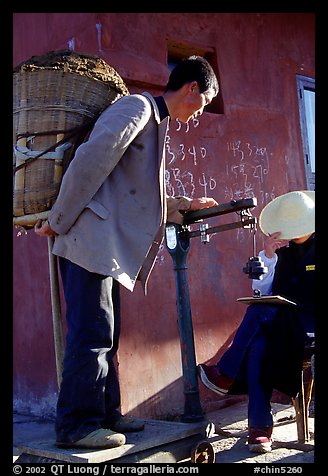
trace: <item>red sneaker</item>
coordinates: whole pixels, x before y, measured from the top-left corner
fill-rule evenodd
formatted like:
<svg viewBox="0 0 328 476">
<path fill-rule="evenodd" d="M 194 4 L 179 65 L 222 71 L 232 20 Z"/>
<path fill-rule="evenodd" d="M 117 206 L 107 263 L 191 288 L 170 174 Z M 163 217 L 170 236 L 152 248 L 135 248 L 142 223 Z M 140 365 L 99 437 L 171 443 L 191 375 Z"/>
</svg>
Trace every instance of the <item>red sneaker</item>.
<svg viewBox="0 0 328 476">
<path fill-rule="evenodd" d="M 248 443 L 248 447 L 250 452 L 260 453 L 264 453 L 272 451 L 272 442 L 271 438 L 273 427 L 267 427 L 265 428 L 249 428 Z"/>
<path fill-rule="evenodd" d="M 199 376 L 203 384 L 209 389 L 219 394 L 224 395 L 228 392 L 233 382 L 232 379 L 220 373 L 219 369 L 214 365 L 209 366 L 205 364 L 199 364 L 197 367 Z"/>
</svg>

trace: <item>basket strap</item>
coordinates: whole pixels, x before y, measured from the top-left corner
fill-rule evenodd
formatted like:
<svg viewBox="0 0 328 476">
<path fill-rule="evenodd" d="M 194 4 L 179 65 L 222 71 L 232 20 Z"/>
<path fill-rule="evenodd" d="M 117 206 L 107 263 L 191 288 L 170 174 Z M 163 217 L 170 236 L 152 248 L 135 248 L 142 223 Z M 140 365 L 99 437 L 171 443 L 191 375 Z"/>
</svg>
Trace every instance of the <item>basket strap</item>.
<svg viewBox="0 0 328 476">
<path fill-rule="evenodd" d="M 16 157 L 21 159 L 25 161 L 25 163 L 20 165 L 25 166 L 26 162 L 31 158 L 35 159 L 37 158 L 57 160 L 62 160 L 64 156 L 64 152 L 68 149 L 72 147 L 72 143 L 65 143 L 55 148 L 55 152 L 40 152 L 35 150 L 31 150 L 27 147 L 18 146 L 14 146 L 14 152 Z M 18 169 L 18 167 L 15 168 Z"/>
<path fill-rule="evenodd" d="M 29 156 L 24 162 L 14 168 L 14 174 L 19 170 L 24 167 L 25 167 L 30 163 L 34 161 L 43 156 L 52 150 L 57 150 L 61 145 L 66 143 L 65 141 L 85 131 L 85 132 L 92 128 L 98 118 L 98 116 L 89 121 L 83 125 L 70 129 L 66 130 L 54 131 L 50 131 L 34 133 L 19 134 L 17 137 L 19 139 L 25 137 L 56 134 L 61 133 L 67 133 L 67 135 L 63 138 L 43 151 L 41 152 L 36 151 L 37 155 L 33 156 Z"/>
</svg>

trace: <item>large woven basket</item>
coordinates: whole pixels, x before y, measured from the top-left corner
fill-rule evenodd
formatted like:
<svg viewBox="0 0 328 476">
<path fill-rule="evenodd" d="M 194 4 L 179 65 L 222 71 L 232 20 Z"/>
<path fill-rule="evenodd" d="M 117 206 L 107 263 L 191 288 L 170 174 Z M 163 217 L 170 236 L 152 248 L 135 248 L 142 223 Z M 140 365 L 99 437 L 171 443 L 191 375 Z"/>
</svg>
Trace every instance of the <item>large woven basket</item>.
<svg viewBox="0 0 328 476">
<path fill-rule="evenodd" d="M 78 146 L 84 141 L 100 113 L 108 106 L 120 97 L 129 93 L 122 79 L 114 69 L 98 57 L 82 53 L 76 53 L 70 50 L 61 50 L 38 57 L 33 57 L 15 69 L 13 76 L 14 186 L 13 206 L 14 224 L 28 228 L 34 225 L 38 218 L 47 218 L 47 213 L 55 202 L 63 175 Z"/>
</svg>

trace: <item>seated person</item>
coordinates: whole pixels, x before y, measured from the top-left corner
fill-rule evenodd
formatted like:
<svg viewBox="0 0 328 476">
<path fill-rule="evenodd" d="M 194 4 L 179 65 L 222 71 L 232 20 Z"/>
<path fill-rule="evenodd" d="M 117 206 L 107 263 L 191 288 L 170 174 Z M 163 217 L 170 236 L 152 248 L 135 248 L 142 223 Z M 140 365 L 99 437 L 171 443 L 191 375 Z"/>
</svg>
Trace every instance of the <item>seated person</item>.
<svg viewBox="0 0 328 476">
<path fill-rule="evenodd" d="M 258 254 L 269 271 L 252 282 L 253 290 L 259 290 L 262 295 L 280 295 L 293 301 L 298 305 L 271 304 L 258 302 L 248 306 L 244 317 L 229 348 L 215 365 L 199 364 L 198 369 L 199 377 L 207 388 L 219 394 L 248 394 L 248 447 L 251 452 L 266 452 L 271 451 L 273 420 L 271 409 L 271 400 L 273 389 L 280 391 L 291 397 L 295 397 L 301 388 L 301 375 L 304 347 L 308 342 L 310 335 L 314 336 L 315 214 L 315 192 L 295 191 L 279 196 L 266 205 L 260 214 L 259 223 L 260 228 L 267 237 L 264 243 L 264 250 Z"/>
</svg>

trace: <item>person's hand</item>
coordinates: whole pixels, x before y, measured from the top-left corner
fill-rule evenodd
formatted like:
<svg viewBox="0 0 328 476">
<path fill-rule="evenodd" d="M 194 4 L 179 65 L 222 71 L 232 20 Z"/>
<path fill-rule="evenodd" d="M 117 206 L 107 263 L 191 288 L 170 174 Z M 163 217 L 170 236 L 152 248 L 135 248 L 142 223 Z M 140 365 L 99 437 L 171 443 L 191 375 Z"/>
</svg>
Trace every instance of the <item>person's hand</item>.
<svg viewBox="0 0 328 476">
<path fill-rule="evenodd" d="M 264 251 L 267 258 L 272 258 L 274 254 L 276 249 L 280 248 L 288 244 L 288 240 L 283 240 L 278 237 L 281 235 L 281 232 L 275 232 L 265 239 L 264 244 Z"/>
<path fill-rule="evenodd" d="M 218 204 L 218 203 L 215 199 L 206 197 L 202 197 L 198 198 L 193 198 L 191 203 L 189 211 L 200 210 L 202 209 L 211 207 L 219 205 Z"/>
<path fill-rule="evenodd" d="M 39 219 L 35 224 L 34 229 L 35 232 L 38 236 L 43 237 L 53 236 L 57 236 L 57 233 L 52 230 L 47 219 L 43 221 Z"/>
</svg>

